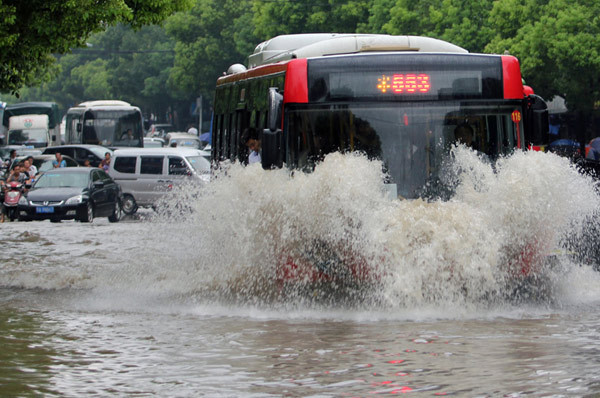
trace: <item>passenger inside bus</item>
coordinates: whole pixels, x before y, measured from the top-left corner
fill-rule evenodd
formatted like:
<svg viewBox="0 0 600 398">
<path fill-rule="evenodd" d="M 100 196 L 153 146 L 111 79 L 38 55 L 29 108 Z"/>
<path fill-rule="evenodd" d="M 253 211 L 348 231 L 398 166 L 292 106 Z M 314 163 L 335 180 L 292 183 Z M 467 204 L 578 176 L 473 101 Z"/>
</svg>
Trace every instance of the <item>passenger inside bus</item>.
<svg viewBox="0 0 600 398">
<path fill-rule="evenodd" d="M 476 144 L 474 141 L 474 135 L 473 128 L 469 125 L 464 123 L 457 126 L 454 131 L 454 135 L 457 143 L 461 143 L 466 146 L 475 149 Z"/>
<path fill-rule="evenodd" d="M 257 130 L 251 127 L 245 129 L 242 134 L 241 139 L 242 143 L 247 146 L 250 151 L 248 158 L 248 164 L 259 163 L 261 162 L 261 157 L 260 153 L 261 143 L 258 134 Z"/>
<path fill-rule="evenodd" d="M 135 139 L 134 138 L 133 133 L 131 128 L 128 128 L 125 133 L 121 136 L 121 140 L 126 140 L 130 141 Z"/>
</svg>

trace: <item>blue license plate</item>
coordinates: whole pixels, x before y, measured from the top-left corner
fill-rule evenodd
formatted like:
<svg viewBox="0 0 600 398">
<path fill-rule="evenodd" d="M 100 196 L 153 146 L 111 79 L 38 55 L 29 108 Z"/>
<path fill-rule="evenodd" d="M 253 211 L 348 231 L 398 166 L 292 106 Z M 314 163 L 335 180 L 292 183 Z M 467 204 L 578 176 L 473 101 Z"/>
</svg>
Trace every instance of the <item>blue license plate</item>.
<svg viewBox="0 0 600 398">
<path fill-rule="evenodd" d="M 50 206 L 42 206 L 40 207 L 36 207 L 36 213 L 54 213 L 54 207 Z"/>
</svg>

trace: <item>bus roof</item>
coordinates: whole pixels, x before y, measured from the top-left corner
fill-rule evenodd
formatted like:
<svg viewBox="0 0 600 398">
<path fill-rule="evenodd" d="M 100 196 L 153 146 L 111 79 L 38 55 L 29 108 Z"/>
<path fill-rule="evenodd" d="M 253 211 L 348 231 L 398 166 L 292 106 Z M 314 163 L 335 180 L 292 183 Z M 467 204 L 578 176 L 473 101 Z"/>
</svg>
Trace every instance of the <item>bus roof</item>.
<svg viewBox="0 0 600 398">
<path fill-rule="evenodd" d="M 107 106 L 131 106 L 130 103 L 124 101 L 116 100 L 94 100 L 92 101 L 86 101 L 81 103 L 76 106 L 81 107 L 86 107 Z"/>
<path fill-rule="evenodd" d="M 416 36 L 397 36 L 377 34 L 350 34 L 322 33 L 320 34 L 307 34 L 281 35 L 259 44 L 255 49 L 254 53 L 249 56 L 249 68 L 271 63 L 297 58 L 305 58 L 341 54 L 380 51 L 403 51 L 436 52 L 467 53 L 465 49 L 445 41 L 428 37 Z"/>
</svg>

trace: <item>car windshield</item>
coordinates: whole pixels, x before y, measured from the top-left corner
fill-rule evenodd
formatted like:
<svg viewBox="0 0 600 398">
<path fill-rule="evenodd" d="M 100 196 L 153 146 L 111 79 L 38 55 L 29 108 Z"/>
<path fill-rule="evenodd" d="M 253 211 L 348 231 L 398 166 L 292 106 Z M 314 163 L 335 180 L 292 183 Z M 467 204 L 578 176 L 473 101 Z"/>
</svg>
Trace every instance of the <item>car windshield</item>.
<svg viewBox="0 0 600 398">
<path fill-rule="evenodd" d="M 326 154 L 337 151 L 348 152 L 359 151 L 374 159 L 381 159 L 392 183 L 396 185 L 398 194 L 406 199 L 424 195 L 423 188 L 431 178 L 436 178 L 444 156 L 454 142 L 460 141 L 493 159 L 500 155 L 509 153 L 518 143 L 519 128 L 511 119 L 511 113 L 519 108 L 517 104 L 471 105 L 466 102 L 448 102 L 409 104 L 390 103 L 368 104 L 354 104 L 350 103 L 320 106 L 291 106 L 287 117 L 289 129 L 286 162 L 291 166 L 310 171 Z"/>
<path fill-rule="evenodd" d="M 44 147 L 48 145 L 47 136 L 47 130 L 40 128 L 31 128 L 33 129 L 13 130 L 9 131 L 8 145 L 30 145 L 36 147 Z"/>
<path fill-rule="evenodd" d="M 156 148 L 163 147 L 163 142 L 156 140 L 144 140 L 144 147 Z"/>
<path fill-rule="evenodd" d="M 88 186 L 89 182 L 89 173 L 65 173 L 51 172 L 47 172 L 42 174 L 36 182 L 34 188 L 63 187 L 74 187 L 83 188 Z"/>
<path fill-rule="evenodd" d="M 188 161 L 192 166 L 197 173 L 201 174 L 205 174 L 210 173 L 210 163 L 208 160 L 201 156 L 187 156 L 186 158 Z"/>
</svg>

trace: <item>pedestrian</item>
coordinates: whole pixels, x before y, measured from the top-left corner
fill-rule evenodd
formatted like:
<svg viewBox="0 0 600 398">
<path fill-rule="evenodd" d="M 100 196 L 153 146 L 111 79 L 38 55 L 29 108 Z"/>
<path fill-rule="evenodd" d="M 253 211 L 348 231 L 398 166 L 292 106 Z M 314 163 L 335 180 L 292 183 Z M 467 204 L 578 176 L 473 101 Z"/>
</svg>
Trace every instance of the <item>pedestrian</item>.
<svg viewBox="0 0 600 398">
<path fill-rule="evenodd" d="M 34 179 L 37 174 L 38 174 L 38 171 L 37 167 L 33 164 L 34 158 L 33 160 L 33 156 L 28 156 L 25 160 L 25 164 L 27 168 L 27 171 L 30 177 L 30 179 Z"/>
<path fill-rule="evenodd" d="M 99 167 L 100 168 L 107 172 L 109 168 L 111 160 L 111 156 L 110 152 L 106 152 L 105 154 L 105 158 L 100 162 Z"/>
<path fill-rule="evenodd" d="M 66 161 L 62 158 L 62 154 L 60 152 L 56 152 L 55 155 L 56 159 L 52 161 L 52 164 L 54 168 L 59 168 L 66 167 Z"/>
<path fill-rule="evenodd" d="M 16 160 L 17 155 L 17 151 L 14 149 L 13 148 L 10 152 L 9 158 L 6 160 L 5 164 L 5 168 L 7 171 L 7 172 L 11 170 L 13 164 Z"/>
<path fill-rule="evenodd" d="M 190 123 L 188 128 L 187 133 L 190 134 L 197 136 L 198 136 L 198 129 L 195 128 L 193 124 Z"/>
</svg>

